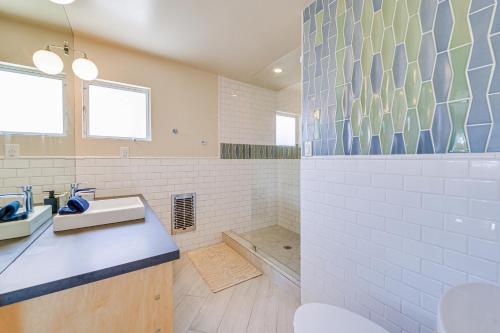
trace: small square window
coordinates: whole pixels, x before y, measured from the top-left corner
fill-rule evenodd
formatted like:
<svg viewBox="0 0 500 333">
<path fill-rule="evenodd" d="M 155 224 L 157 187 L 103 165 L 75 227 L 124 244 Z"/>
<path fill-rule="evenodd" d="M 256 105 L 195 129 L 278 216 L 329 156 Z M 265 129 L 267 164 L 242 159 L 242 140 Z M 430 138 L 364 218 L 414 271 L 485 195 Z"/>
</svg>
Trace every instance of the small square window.
<svg viewBox="0 0 500 333">
<path fill-rule="evenodd" d="M 84 113 L 86 125 L 86 137 L 97 138 L 147 140 L 151 140 L 150 119 L 150 89 L 118 83 L 103 81 L 86 82 L 84 86 L 85 91 L 84 96 Z"/>
<path fill-rule="evenodd" d="M 297 120 L 296 116 L 282 113 L 276 113 L 276 145 L 285 146 L 296 146 L 296 120 Z"/>
<path fill-rule="evenodd" d="M 30 67 L 0 63 L 0 133 L 9 134 L 48 135 L 64 135 L 64 95 L 65 79 L 64 75 L 46 75 L 35 69 Z"/>
</svg>

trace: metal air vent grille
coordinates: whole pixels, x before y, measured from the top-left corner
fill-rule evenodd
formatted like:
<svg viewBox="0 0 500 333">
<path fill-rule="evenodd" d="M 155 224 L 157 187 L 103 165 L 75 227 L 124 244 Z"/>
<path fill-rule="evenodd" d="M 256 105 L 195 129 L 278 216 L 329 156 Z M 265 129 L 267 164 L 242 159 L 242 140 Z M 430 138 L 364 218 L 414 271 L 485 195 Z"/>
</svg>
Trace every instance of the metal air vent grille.
<svg viewBox="0 0 500 333">
<path fill-rule="evenodd" d="M 172 195 L 171 220 L 171 231 L 173 235 L 177 234 L 196 230 L 196 193 L 189 193 L 187 194 L 176 194 Z"/>
</svg>

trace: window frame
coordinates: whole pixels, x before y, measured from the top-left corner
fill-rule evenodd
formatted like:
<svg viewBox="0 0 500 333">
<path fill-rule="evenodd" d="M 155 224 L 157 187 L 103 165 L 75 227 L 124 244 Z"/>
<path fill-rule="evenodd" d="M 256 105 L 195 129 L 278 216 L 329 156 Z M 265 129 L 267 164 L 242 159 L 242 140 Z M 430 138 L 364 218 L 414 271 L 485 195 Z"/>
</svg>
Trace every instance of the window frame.
<svg viewBox="0 0 500 333">
<path fill-rule="evenodd" d="M 109 140 L 132 141 L 145 141 L 147 142 L 152 141 L 151 118 L 151 88 L 134 85 L 118 82 L 103 80 L 96 80 L 92 81 L 85 81 L 83 84 L 83 106 L 82 115 L 83 119 L 82 134 L 83 138 L 88 139 L 102 139 Z M 101 87 L 146 94 L 146 138 L 123 137 L 111 136 L 90 135 L 89 132 L 90 129 L 89 116 L 90 111 L 89 106 L 89 85 Z"/>
<path fill-rule="evenodd" d="M 298 134 L 297 128 L 299 117 L 297 114 L 286 112 L 280 111 L 276 111 L 275 114 L 275 144 L 276 146 L 289 147 L 296 147 L 298 144 L 298 138 L 297 134 Z M 276 134 L 277 129 L 276 118 L 278 116 L 292 118 L 295 120 L 294 133 L 294 145 L 278 145 L 277 140 L 277 132 Z"/>
<path fill-rule="evenodd" d="M 60 80 L 62 83 L 61 97 L 62 95 L 62 124 L 63 128 L 62 133 L 33 132 L 2 131 L 0 128 L 0 136 L 6 136 L 10 135 L 19 136 L 31 136 L 54 137 L 66 137 L 68 128 L 67 123 L 68 119 L 66 90 L 67 86 L 67 78 L 65 72 L 54 75 L 44 73 L 36 68 L 28 66 L 5 62 L 0 62 L 0 71 L 10 72 L 13 73 L 33 76 L 51 79 Z"/>
</svg>

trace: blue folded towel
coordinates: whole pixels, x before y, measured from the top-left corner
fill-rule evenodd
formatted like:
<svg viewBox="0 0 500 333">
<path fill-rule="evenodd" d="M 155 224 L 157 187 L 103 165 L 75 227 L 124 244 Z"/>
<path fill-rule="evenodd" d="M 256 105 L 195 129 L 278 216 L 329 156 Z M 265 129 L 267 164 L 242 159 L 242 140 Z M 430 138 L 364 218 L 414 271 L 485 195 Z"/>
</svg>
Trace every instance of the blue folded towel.
<svg viewBox="0 0 500 333">
<path fill-rule="evenodd" d="M 4 207 L 0 209 L 0 220 L 4 221 L 4 222 L 15 216 L 20 207 L 20 203 L 17 201 L 13 201 L 8 204 Z"/>
<path fill-rule="evenodd" d="M 0 218 L 0 223 L 16 221 L 23 220 L 27 219 L 29 216 L 29 212 L 22 212 L 9 216 L 11 217 L 5 217 L 1 219 Z"/>
<path fill-rule="evenodd" d="M 84 198 L 77 196 L 73 196 L 73 197 L 69 199 L 66 206 L 60 208 L 59 213 L 61 215 L 66 215 L 82 213 L 86 211 L 89 207 L 89 203 Z"/>
</svg>

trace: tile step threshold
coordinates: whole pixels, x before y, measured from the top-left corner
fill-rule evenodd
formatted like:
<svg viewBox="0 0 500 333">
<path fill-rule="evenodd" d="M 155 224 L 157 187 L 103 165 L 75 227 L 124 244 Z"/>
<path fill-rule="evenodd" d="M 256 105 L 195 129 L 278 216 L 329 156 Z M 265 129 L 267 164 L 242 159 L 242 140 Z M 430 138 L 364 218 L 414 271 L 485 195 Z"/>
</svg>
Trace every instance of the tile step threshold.
<svg viewBox="0 0 500 333">
<path fill-rule="evenodd" d="M 266 255 L 254 250 L 253 244 L 233 231 L 227 231 L 222 233 L 223 241 L 258 268 L 262 270 L 265 274 L 270 276 L 273 281 L 278 284 L 288 286 L 295 295 L 300 299 L 300 276 L 276 260 Z"/>
</svg>

